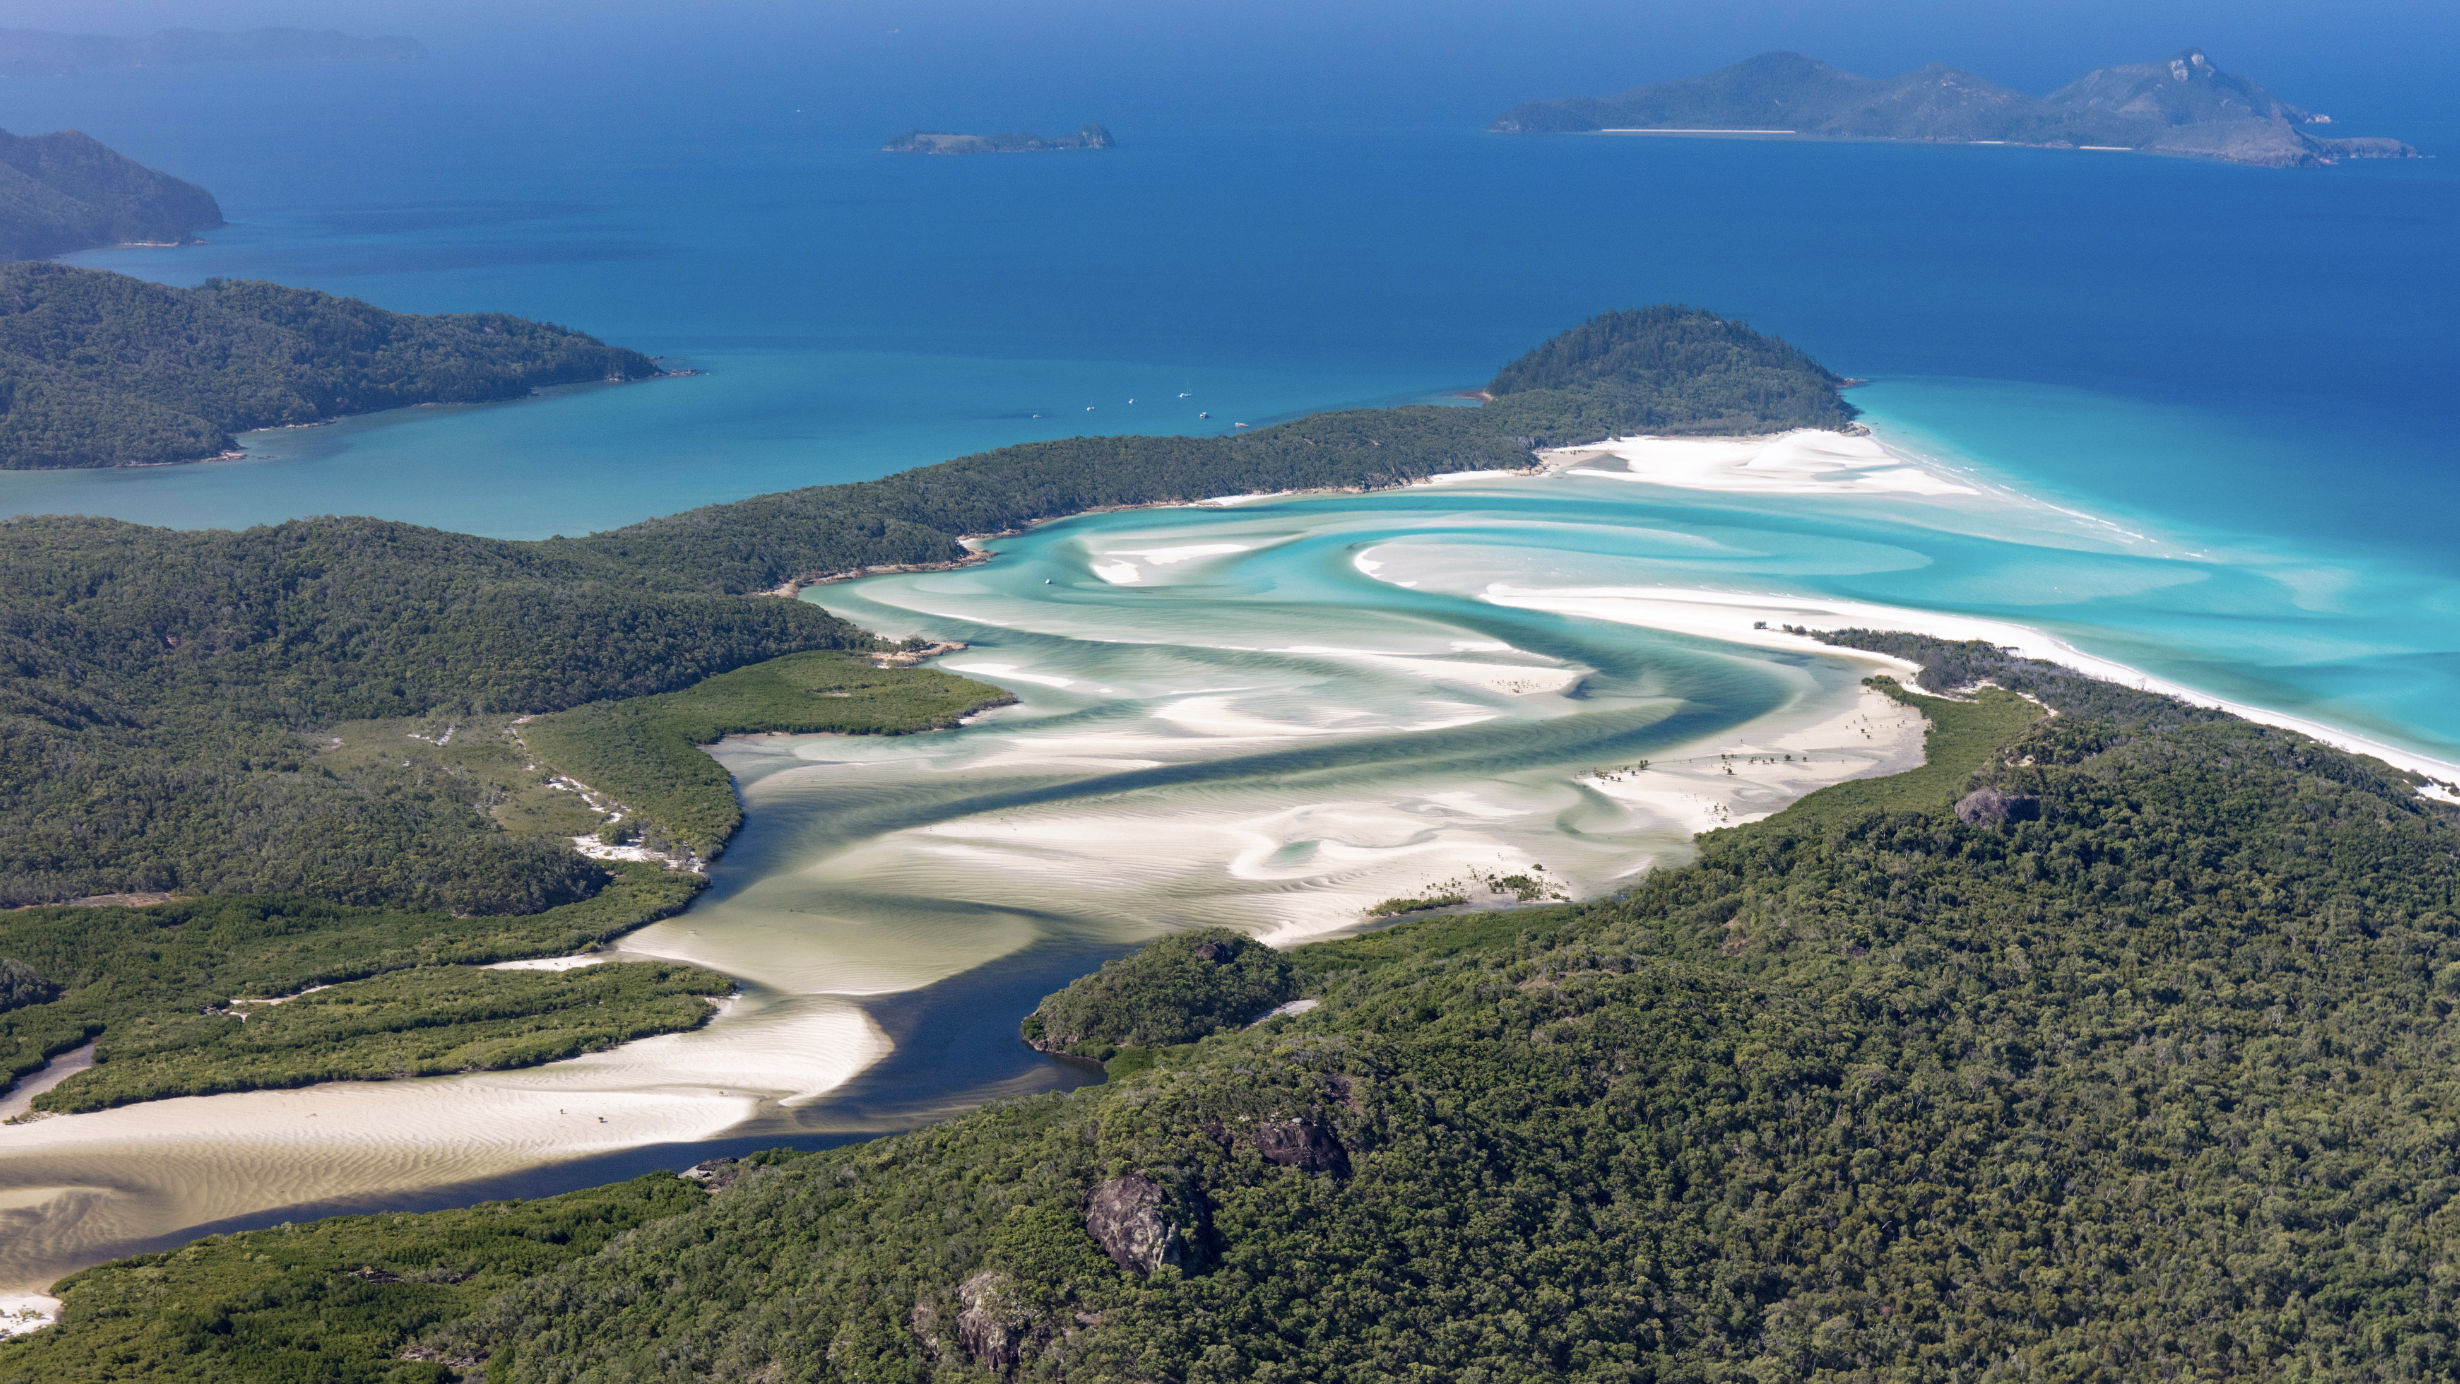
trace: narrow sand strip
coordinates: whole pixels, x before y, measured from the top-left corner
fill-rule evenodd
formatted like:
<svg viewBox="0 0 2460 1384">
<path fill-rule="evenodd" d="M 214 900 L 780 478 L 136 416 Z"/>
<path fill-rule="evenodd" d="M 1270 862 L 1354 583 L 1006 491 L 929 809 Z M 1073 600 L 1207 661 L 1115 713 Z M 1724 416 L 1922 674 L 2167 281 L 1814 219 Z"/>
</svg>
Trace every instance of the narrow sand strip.
<svg viewBox="0 0 2460 1384">
<path fill-rule="evenodd" d="M 776 998 L 714 1030 L 666 1035 L 538 1068 L 406 1081 L 335 1083 L 294 1090 L 171 1099 L 0 1127 L 0 1290 L 39 1292 L 68 1265 L 92 1262 L 117 1247 L 200 1224 L 296 1205 L 446 1186 L 631 1147 L 711 1139 L 754 1118 L 765 1106 L 806 1103 L 884 1057 L 889 1041 L 855 1005 L 822 997 Z"/>
<path fill-rule="evenodd" d="M 1908 632 L 1952 640 L 1982 640 L 2098 678 L 2229 712 L 2251 721 L 2287 730 L 2437 781 L 2442 791 L 2427 794 L 2447 801 L 2460 780 L 2460 765 L 2378 741 L 2314 720 L 2220 698 L 2083 651 L 2047 632 L 2011 622 L 1833 598 L 1647 586 L 1541 588 L 1494 582 L 1481 595 L 1496 604 L 1613 621 L 1763 647 L 1818 651 L 1848 657 L 1882 657 L 1827 645 L 1783 631 L 1783 625 L 1831 628 L 1857 627 Z M 1910 671 L 1913 665 L 1883 659 Z"/>
</svg>

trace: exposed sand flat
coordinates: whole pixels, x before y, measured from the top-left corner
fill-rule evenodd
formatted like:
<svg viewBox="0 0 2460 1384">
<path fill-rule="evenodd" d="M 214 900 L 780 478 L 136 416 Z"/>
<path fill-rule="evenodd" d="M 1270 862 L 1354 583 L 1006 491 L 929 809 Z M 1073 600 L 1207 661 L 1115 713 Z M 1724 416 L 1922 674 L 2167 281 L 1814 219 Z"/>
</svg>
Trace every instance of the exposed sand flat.
<svg viewBox="0 0 2460 1384">
<path fill-rule="evenodd" d="M 744 979 L 749 990 L 706 1029 L 526 1072 L 173 1101 L 0 1128 L 0 1286 L 33 1287 L 134 1240 L 306 1201 L 385 1197 L 636 1145 L 760 1132 L 764 1113 L 820 1099 L 890 1050 L 856 1001 L 1034 963 L 1038 946 L 1134 943 L 1171 928 L 1222 922 L 1280 945 L 1357 929 L 1381 900 L 1418 897 L 1465 875 L 1536 874 L 1577 898 L 1609 893 L 1653 865 L 1687 858 L 1694 832 L 1762 817 L 1823 784 L 1910 767 L 1920 756 L 1919 718 L 1855 683 L 1884 659 L 1818 645 L 1777 627 L 1863 625 L 1987 639 L 2135 683 L 2151 681 L 2015 625 L 1844 601 L 1719 591 L 1749 560 L 1750 534 L 1682 532 L 1640 483 L 1793 496 L 1872 496 L 1855 511 L 1921 510 L 1925 523 L 2003 499 L 1861 438 L 1816 434 L 1745 442 L 1635 439 L 1549 460 L 1582 478 L 1464 475 L 1441 506 L 1319 502 L 1218 514 L 1155 511 L 1000 540 L 1023 560 L 831 587 L 828 603 L 873 628 L 976 643 L 937 664 L 1009 687 L 1023 699 L 946 737 L 755 737 L 720 747 L 754 821 L 709 897 L 597 954 L 513 964 L 541 967 L 649 957 L 695 962 Z M 950 1107 L 1035 1082 L 1009 1074 L 991 1085 L 916 1092 Z M 1550 516 L 1490 496 L 1556 497 Z M 1901 556 L 1864 543 L 1845 560 L 1883 564 Z M 870 1083 L 838 1095 L 859 1108 Z"/>
<path fill-rule="evenodd" d="M 1560 664 L 1507 660 L 1487 661 L 1314 646 L 1293 646 L 1281 652 L 1355 660 L 1374 664 L 1391 671 L 1440 683 L 1459 683 L 1510 696 L 1544 692 L 1560 692 L 1579 682 L 1590 670 Z M 1506 645 L 1493 648 L 1497 652 L 1514 652 Z M 1457 645 L 1471 641 L 1451 641 Z"/>
<path fill-rule="evenodd" d="M 1013 662 L 972 657 L 940 660 L 938 666 L 946 670 L 997 681 L 1020 682 L 1063 689 L 1081 686 L 1079 680 L 1064 676 L 1033 671 Z"/>
<path fill-rule="evenodd" d="M 41 1329 L 56 1321 L 62 1304 L 60 1300 L 43 1293 L 29 1292 L 0 1292 L 0 1338 Z"/>
<path fill-rule="evenodd" d="M 2293 731 L 2438 781 L 2443 787 L 2426 795 L 2445 799 L 2460 782 L 2460 766 L 2305 718 L 2226 700 L 2083 651 L 2044 631 L 2011 622 L 1834 598 L 1729 592 L 1679 587 L 1613 587 L 1537 588 L 1499 582 L 1488 585 L 1482 596 L 1497 604 L 1587 617 L 1771 648 L 1812 649 L 1847 657 L 1876 658 L 1880 656 L 1828 646 L 1781 629 L 1784 624 L 1827 629 L 1859 627 L 1919 633 L 1950 640 L 1980 639 L 2116 683 L 2172 696 L 2195 705 L 2222 708 L 2251 721 Z M 1910 671 L 1911 664 L 1882 659 Z"/>
<path fill-rule="evenodd" d="M 1147 581 L 1146 567 L 1164 568 L 1208 558 L 1220 557 L 1252 551 L 1255 545 L 1235 542 L 1210 542 L 1159 546 L 1147 548 L 1104 550 L 1089 563 L 1090 571 L 1113 585 L 1134 585 Z"/>
<path fill-rule="evenodd" d="M 185 1227 L 302 1204 L 444 1186 L 626 1147 L 711 1138 L 754 1117 L 766 1104 L 806 1102 L 852 1076 L 886 1052 L 886 1039 L 861 1011 L 843 1002 L 813 997 L 767 1001 L 713 1029 L 664 1036 L 536 1069 L 395 1082 L 330 1084 L 301 1089 L 166 1100 L 0 1127 L 0 1289 L 37 1292 L 68 1267 Z"/>
<path fill-rule="evenodd" d="M 1891 450 L 1872 436 L 1800 429 L 1777 436 L 1733 439 L 1634 437 L 1538 454 L 1549 470 L 1694 490 L 1791 495 L 1855 493 L 1902 496 L 1978 496 L 1984 492 L 1963 480 Z"/>
<path fill-rule="evenodd" d="M 1818 788 L 1849 779 L 1897 773 L 1921 764 L 1925 721 L 1917 711 L 1867 688 L 1855 704 L 1825 719 L 1772 732 L 1758 725 L 1695 742 L 1650 758 L 1647 768 L 1608 768 L 1585 781 L 1616 800 L 1701 832 L 1764 819 Z"/>
<path fill-rule="evenodd" d="M 506 961 L 484 965 L 481 969 L 519 971 L 539 971 L 558 972 L 601 964 L 613 959 L 608 953 L 590 953 L 578 955 Z"/>
</svg>

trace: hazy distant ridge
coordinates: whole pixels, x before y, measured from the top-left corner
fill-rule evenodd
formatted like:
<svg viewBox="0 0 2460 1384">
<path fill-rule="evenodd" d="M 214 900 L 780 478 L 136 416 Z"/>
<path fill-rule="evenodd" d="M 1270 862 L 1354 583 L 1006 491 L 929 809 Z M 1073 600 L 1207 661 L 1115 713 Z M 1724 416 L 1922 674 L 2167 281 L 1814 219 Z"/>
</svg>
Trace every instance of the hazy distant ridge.
<svg viewBox="0 0 2460 1384">
<path fill-rule="evenodd" d="M 0 76 L 27 77 L 72 75 L 83 70 L 140 68 L 214 62 L 259 62 L 311 64 L 407 61 L 427 55 L 417 40 L 402 36 L 363 38 L 332 31 L 315 31 L 292 28 L 261 28 L 237 32 L 167 29 L 140 38 L 19 29 L 0 29 Z"/>
<path fill-rule="evenodd" d="M 2211 158 L 2274 167 L 2321 165 L 2347 158 L 2416 156 L 2415 150 L 2397 140 L 2335 137 L 2317 133 L 2330 119 L 2282 101 L 2253 80 L 2220 71 L 2200 49 L 2187 49 L 2165 61 L 2102 68 L 2045 97 L 2033 97 L 1952 67 L 1933 65 L 1890 79 L 1864 78 L 1792 52 L 1770 52 L 1705 76 L 1638 87 L 1615 96 L 1531 102 L 1506 111 L 1491 127 L 1506 134 L 1624 130 L 1750 131 L 1805 137 L 2024 144 L 2055 147 L 2099 147 Z"/>
</svg>

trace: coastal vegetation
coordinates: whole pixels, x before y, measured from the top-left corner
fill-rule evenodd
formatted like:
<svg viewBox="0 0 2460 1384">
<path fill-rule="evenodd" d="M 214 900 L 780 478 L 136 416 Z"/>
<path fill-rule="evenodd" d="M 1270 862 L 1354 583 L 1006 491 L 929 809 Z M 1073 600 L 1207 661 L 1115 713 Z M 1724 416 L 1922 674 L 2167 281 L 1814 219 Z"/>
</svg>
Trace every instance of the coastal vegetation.
<svg viewBox="0 0 2460 1384">
<path fill-rule="evenodd" d="M 1468 902 L 1467 896 L 1461 893 L 1437 891 L 1420 896 L 1388 898 L 1370 906 L 1366 912 L 1370 919 L 1392 918 L 1418 912 L 1425 912 L 1462 905 Z"/>
<path fill-rule="evenodd" d="M 214 198 L 202 188 L 138 164 L 79 131 L 62 131 L 27 137 L 0 131 L 0 259 L 26 259 L 124 243 L 187 244 L 197 231 L 224 224 Z M 0 32 L 0 54 L 8 47 L 5 30 Z"/>
<path fill-rule="evenodd" d="M 484 402 L 522 397 L 543 386 L 645 378 L 659 373 L 650 358 L 562 328 L 501 314 L 412 315 L 389 312 L 359 301 L 257 281 L 208 280 L 195 288 L 178 288 L 107 272 L 46 263 L 19 263 L 0 269 L 0 468 L 31 469 L 190 461 L 224 452 L 240 430 L 305 423 L 416 404 Z"/>
<path fill-rule="evenodd" d="M 164 530 L 80 517 L 0 522 L 0 906 L 136 891 L 305 894 L 345 903 L 491 914 L 525 913 L 585 898 L 605 876 L 561 839 L 598 830 L 597 820 L 545 804 L 540 785 L 556 769 L 639 811 L 639 827 L 705 856 L 730 832 L 738 810 L 722 770 L 690 747 L 716 731 L 921 729 L 980 705 L 987 691 L 920 672 L 875 675 L 825 660 L 742 677 L 689 699 L 552 720 L 549 713 L 681 691 L 711 676 L 791 654 L 874 649 L 878 641 L 807 602 L 752 596 L 798 582 L 888 565 L 965 562 L 964 535 L 996 533 L 1090 509 L 1270 490 L 1393 485 L 1447 472 L 1525 466 L 1532 445 L 1601 437 L 1650 412 L 1735 431 L 1830 425 L 1848 416 L 1830 373 L 1783 345 L 1696 310 L 1655 310 L 1594 320 L 1570 344 L 1511 367 L 1488 406 L 1347 410 L 1224 438 L 1086 438 L 1008 448 L 872 481 L 760 496 L 581 538 L 511 543 L 367 519 L 311 519 L 237 532 Z M 335 300 L 258 285 L 225 285 L 213 293 L 355 317 Z M 30 283 L 77 272 L 35 264 Z"/>
<path fill-rule="evenodd" d="M 699 876 L 616 862 L 608 886 L 587 900 L 517 917 L 459 917 L 436 911 L 355 908 L 292 896 L 179 899 L 150 906 L 49 906 L 0 911 L 0 952 L 38 984 L 0 1013 L 0 1074 L 12 1080 L 40 1070 L 48 1059 L 92 1041 L 98 1064 L 34 1098 L 35 1110 L 77 1111 L 166 1096 L 532 1064 L 656 1032 L 695 1027 L 708 1015 L 702 996 L 728 993 L 732 982 L 711 972 L 659 963 L 609 963 L 565 973 L 473 970 L 496 961 L 581 953 L 684 906 L 702 885 Z"/>
<path fill-rule="evenodd" d="M 72 1358 L 39 1348 L 11 1361 L 0 1347 L 0 1371 L 39 1370 L 63 1384 L 139 1379 L 219 1384 L 237 1380 L 337 1384 L 452 1384 L 458 1372 L 442 1359 L 400 1359 L 401 1342 L 470 1310 L 523 1279 L 594 1253 L 628 1230 L 690 1210 L 710 1197 L 698 1184 L 664 1173 L 552 1198 L 483 1204 L 441 1213 L 341 1216 L 243 1236 L 211 1236 L 184 1247 L 125 1262 L 133 1273 L 74 1278 L 91 1310 L 87 1350 Z"/>
<path fill-rule="evenodd" d="M 1085 437 L 1008 447 L 862 483 L 816 487 L 699 509 L 576 540 L 568 548 L 626 566 L 689 574 L 716 590 L 749 592 L 882 566 L 958 562 L 970 556 L 959 537 L 1002 533 L 1085 510 L 1191 501 L 1234 493 L 1393 486 L 1455 471 L 1525 468 L 1535 447 L 1584 443 L 1631 431 L 1746 434 L 1848 426 L 1856 411 L 1838 395 L 1841 379 L 1792 346 L 1700 309 L 1660 307 L 1600 315 L 1505 369 L 1482 407 L 1413 406 L 1332 412 L 1225 437 Z"/>
<path fill-rule="evenodd" d="M 1830 638 L 1915 660 L 1934 689 L 1984 669 L 2008 696 L 1905 697 L 1933 721 L 1932 766 L 1700 838 L 1697 859 L 1593 904 L 1443 916 L 1286 953 L 1293 986 L 1320 1005 L 1256 1028 L 1223 1023 L 1215 990 L 1182 984 L 1184 938 L 1044 1004 L 1103 1016 L 1105 1034 L 1191 1035 L 1105 1085 L 999 1104 L 927 1130 L 818 1154 L 764 1156 L 727 1189 L 534 1270 L 540 1251 L 505 1241 L 501 1290 L 440 1306 L 386 1256 L 421 1253 L 479 1212 L 376 1218 L 224 1237 L 71 1278 L 61 1325 L 0 1348 L 0 1380 L 169 1379 L 268 1367 L 310 1319 L 375 1360 L 329 1378 L 550 1380 L 752 1378 L 1321 1380 L 2093 1376 L 2427 1379 L 2459 1372 L 2439 1256 L 2460 1187 L 2449 1016 L 2460 981 L 2460 812 L 2419 796 L 2409 776 L 2295 736 L 1976 646 L 1856 631 Z"/>
<path fill-rule="evenodd" d="M 1021 1024 L 1022 1037 L 1036 1050 L 1107 1061 L 1123 1049 L 1152 1049 L 1194 1042 L 1215 1032 L 1250 1024 L 1297 993 L 1289 963 L 1280 953 L 1228 928 L 1207 928 L 1176 934 L 1106 964 L 1045 999 Z"/>
<path fill-rule="evenodd" d="M 1487 387 L 1493 423 L 1524 421 L 1541 433 L 1592 436 L 1641 433 L 1664 435 L 1765 432 L 1797 428 L 1842 429 L 1859 413 L 1837 393 L 1846 382 L 1797 348 L 1701 309 L 1659 305 L 1645 309 L 1601 314 L 1539 346 L 1503 369 Z"/>
<path fill-rule="evenodd" d="M 728 772 L 699 748 L 729 735 L 759 733 L 901 734 L 950 727 L 972 712 L 1013 700 L 998 688 L 931 669 L 878 667 L 859 654 L 816 652 L 779 658 L 716 675 L 677 692 L 593 704 L 528 721 L 519 731 L 530 752 L 632 810 L 627 837 L 636 836 L 653 850 L 713 858 L 741 823 L 741 808 Z"/>
<path fill-rule="evenodd" d="M 451 716 L 555 711 L 590 701 L 679 690 L 707 675 L 796 651 L 869 647 L 875 640 L 809 604 L 658 588 L 644 575 L 578 565 L 540 545 L 501 542 L 370 520 L 311 520 L 243 531 L 168 531 L 88 518 L 21 518 L 0 527 L 0 903 L 34 903 L 129 891 L 301 893 L 343 902 L 496 914 L 532 912 L 586 896 L 605 876 L 562 841 L 510 832 L 488 816 L 527 761 L 480 763 L 476 737 L 448 757 L 401 733 L 384 755 L 331 733 L 338 724 L 380 718 Z"/>
<path fill-rule="evenodd" d="M 2101 68 L 2043 98 L 2031 96 L 1936 63 L 1892 79 L 1868 79 L 1788 51 L 1766 53 L 1705 76 L 1643 86 L 1609 97 L 1531 102 L 1503 113 L 1491 128 L 1508 134 L 1593 131 L 1751 133 L 1789 136 L 2130 149 L 2278 167 L 2313 166 L 2350 158 L 2415 157 L 2418 151 L 2396 140 L 2318 135 L 2328 119 L 2282 101 L 2251 79 L 2223 72 L 2200 49 L 2187 48 L 2166 61 Z"/>
</svg>

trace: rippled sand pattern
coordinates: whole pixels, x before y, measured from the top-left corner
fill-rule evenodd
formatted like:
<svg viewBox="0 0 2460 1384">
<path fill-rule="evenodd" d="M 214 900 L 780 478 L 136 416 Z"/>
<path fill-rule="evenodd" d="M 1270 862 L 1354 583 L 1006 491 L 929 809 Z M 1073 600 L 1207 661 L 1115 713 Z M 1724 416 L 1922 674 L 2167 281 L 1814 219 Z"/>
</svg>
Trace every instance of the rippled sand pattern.
<svg viewBox="0 0 2460 1384">
<path fill-rule="evenodd" d="M 1940 514 L 1987 501 L 1969 486 L 1862 486 L 1870 471 L 1822 460 L 1802 474 L 1850 481 L 1840 501 L 1788 484 L 1753 513 L 1616 476 L 1487 477 L 1406 491 L 1090 516 L 997 542 L 995 563 L 823 588 L 808 597 L 880 631 L 968 641 L 944 666 L 1008 687 L 1021 699 L 953 732 L 916 737 L 748 737 L 718 751 L 742 783 L 750 820 L 700 905 L 626 939 L 620 952 L 697 961 L 743 979 L 747 992 L 706 1029 L 526 1072 L 172 1101 L 0 1128 L 0 1288 L 32 1287 L 95 1257 L 187 1228 L 307 1204 L 373 1204 L 626 1148 L 895 1128 L 986 1097 L 1082 1080 L 1014 1042 L 1014 1023 L 1040 994 L 1137 941 L 1170 929 L 1225 923 L 1281 943 L 1362 927 L 1369 905 L 1481 874 L 1539 876 L 1572 898 L 1611 892 L 1654 864 L 1684 857 L 1694 832 L 1767 814 L 1817 785 L 1913 763 L 1920 723 L 1859 684 L 1875 665 L 1781 633 L 1645 628 L 1624 607 L 1583 613 L 1543 593 L 1644 586 L 1747 587 L 1914 569 L 1930 561 Z M 2103 567 L 2105 590 L 2158 589 L 2157 572 Z M 1827 502 L 1866 506 L 1848 522 L 1797 517 Z M 2088 567 L 2091 545 L 2027 550 Z"/>
</svg>

